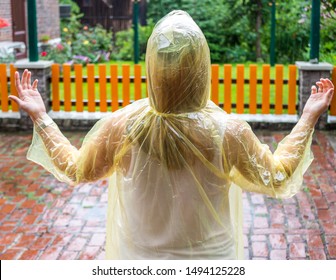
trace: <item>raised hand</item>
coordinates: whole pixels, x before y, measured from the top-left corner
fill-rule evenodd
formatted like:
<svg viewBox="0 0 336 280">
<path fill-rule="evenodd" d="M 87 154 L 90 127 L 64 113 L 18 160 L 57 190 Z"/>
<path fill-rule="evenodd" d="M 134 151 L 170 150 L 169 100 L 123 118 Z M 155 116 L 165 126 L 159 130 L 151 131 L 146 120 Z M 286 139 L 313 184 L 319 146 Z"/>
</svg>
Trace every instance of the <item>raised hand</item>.
<svg viewBox="0 0 336 280">
<path fill-rule="evenodd" d="M 303 112 L 303 114 L 305 114 L 309 115 L 317 120 L 322 113 L 327 110 L 331 102 L 333 96 L 334 90 L 334 86 L 332 82 L 328 79 L 322 79 L 321 77 L 320 81 L 316 82 L 317 87 L 312 85 L 311 94 L 305 105 Z"/>
<path fill-rule="evenodd" d="M 20 82 L 20 75 L 16 70 L 15 75 L 15 82 L 16 88 L 18 92 L 19 97 L 11 95 L 9 97 L 10 100 L 15 101 L 19 105 L 21 109 L 28 113 L 33 121 L 38 118 L 43 116 L 46 112 L 45 106 L 41 96 L 37 89 L 38 81 L 39 80 L 35 80 L 31 85 L 31 72 L 25 69 L 22 75 L 22 78 Z"/>
</svg>

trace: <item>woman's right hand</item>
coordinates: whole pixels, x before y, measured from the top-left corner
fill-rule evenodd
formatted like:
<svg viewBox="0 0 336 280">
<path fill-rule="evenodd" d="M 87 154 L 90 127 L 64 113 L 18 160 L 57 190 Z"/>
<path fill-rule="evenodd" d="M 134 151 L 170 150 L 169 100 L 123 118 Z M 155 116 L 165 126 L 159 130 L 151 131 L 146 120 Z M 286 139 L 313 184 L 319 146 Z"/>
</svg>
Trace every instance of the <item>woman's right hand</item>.
<svg viewBox="0 0 336 280">
<path fill-rule="evenodd" d="M 22 78 L 20 82 L 20 75 L 16 70 L 15 75 L 15 83 L 18 94 L 19 97 L 12 95 L 9 96 L 9 99 L 16 102 L 23 111 L 27 112 L 33 121 L 41 117 L 46 114 L 46 110 L 45 105 L 41 96 L 37 89 L 38 81 L 39 80 L 35 80 L 31 85 L 31 72 L 25 69 L 22 75 Z"/>
<path fill-rule="evenodd" d="M 302 116 L 303 118 L 311 120 L 316 123 L 321 114 L 327 110 L 331 102 L 333 96 L 334 90 L 334 85 L 329 79 L 325 79 L 321 78 L 320 81 L 316 82 L 317 87 L 312 85 L 311 94 L 304 107 Z"/>
</svg>

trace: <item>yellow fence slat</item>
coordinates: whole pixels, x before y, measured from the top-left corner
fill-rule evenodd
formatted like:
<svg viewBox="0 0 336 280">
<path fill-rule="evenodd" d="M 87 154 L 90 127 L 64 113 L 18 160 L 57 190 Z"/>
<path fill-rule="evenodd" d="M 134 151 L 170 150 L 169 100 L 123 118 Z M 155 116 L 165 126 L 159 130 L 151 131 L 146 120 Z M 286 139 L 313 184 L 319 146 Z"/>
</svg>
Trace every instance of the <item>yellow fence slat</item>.
<svg viewBox="0 0 336 280">
<path fill-rule="evenodd" d="M 335 116 L 336 116 L 336 93 L 334 92 L 333 98 L 331 103 L 330 110 L 330 115 Z M 336 86 L 336 67 L 334 67 L 332 73 L 332 78 L 331 76 L 333 84 Z"/>
<path fill-rule="evenodd" d="M 100 94 L 100 112 L 107 112 L 107 103 L 106 84 L 106 65 L 102 64 L 100 64 L 99 67 L 99 86 Z"/>
<path fill-rule="evenodd" d="M 52 85 L 52 110 L 56 112 L 60 111 L 60 104 L 59 87 L 60 69 L 60 65 L 58 64 L 53 64 L 51 68 L 52 70 L 52 77 L 51 81 Z"/>
<path fill-rule="evenodd" d="M 13 64 L 10 64 L 10 91 L 12 95 L 17 96 L 18 96 L 18 93 L 15 84 L 15 73 L 16 69 Z M 18 112 L 19 110 L 19 108 L 16 102 L 11 102 L 12 111 L 14 112 Z"/>
<path fill-rule="evenodd" d="M 224 66 L 224 109 L 227 113 L 231 113 L 232 107 L 231 93 L 232 85 L 232 65 L 227 64 L 225 65 Z"/>
<path fill-rule="evenodd" d="M 276 73 L 275 74 L 275 114 L 280 115 L 278 114 L 282 114 L 283 108 L 283 65 L 276 65 L 275 68 Z"/>
<path fill-rule="evenodd" d="M 130 102 L 130 66 L 128 65 L 122 65 L 122 79 L 123 97 L 123 106 L 125 106 L 129 104 Z"/>
<path fill-rule="evenodd" d="M 262 91 L 262 114 L 269 114 L 270 112 L 270 65 L 264 65 L 262 66 L 263 72 Z"/>
<path fill-rule="evenodd" d="M 219 65 L 217 64 L 213 64 L 211 67 L 211 98 L 214 103 L 218 105 L 219 103 Z"/>
<path fill-rule="evenodd" d="M 8 97 L 7 78 L 7 73 L 6 64 L 0 64 L 0 90 L 1 106 L 1 110 L 4 112 L 8 112 Z"/>
<path fill-rule="evenodd" d="M 112 107 L 112 111 L 114 111 L 118 110 L 119 106 L 118 87 L 118 66 L 116 65 L 112 65 L 110 66 L 111 78 L 111 93 Z"/>
<path fill-rule="evenodd" d="M 255 65 L 251 64 L 249 67 L 250 74 L 249 93 L 250 97 L 249 112 L 251 114 L 256 114 L 257 110 L 257 65 Z"/>
<path fill-rule="evenodd" d="M 64 94 L 64 111 L 68 112 L 72 111 L 71 100 L 71 66 L 68 64 L 63 64 L 63 76 Z"/>
<path fill-rule="evenodd" d="M 83 112 L 84 108 L 83 103 L 83 79 L 82 68 L 83 70 L 82 64 L 76 64 L 74 65 L 75 77 L 75 82 L 76 100 L 76 111 L 79 112 Z"/>
<path fill-rule="evenodd" d="M 87 67 L 88 93 L 88 111 L 91 112 L 95 112 L 95 83 L 94 68 L 94 64 L 88 64 Z"/>
<path fill-rule="evenodd" d="M 239 64 L 236 68 L 237 68 L 237 99 L 236 110 L 238 114 L 243 114 L 244 112 L 244 66 L 243 64 Z"/>
<path fill-rule="evenodd" d="M 137 64 L 138 65 L 134 65 L 134 99 L 137 100 L 141 99 L 142 94 L 141 81 L 141 65 Z"/>
<path fill-rule="evenodd" d="M 295 65 L 289 65 L 288 68 L 289 77 L 288 78 L 288 114 L 292 115 L 296 114 L 296 98 L 297 94 L 296 87 L 296 73 L 297 69 Z"/>
</svg>

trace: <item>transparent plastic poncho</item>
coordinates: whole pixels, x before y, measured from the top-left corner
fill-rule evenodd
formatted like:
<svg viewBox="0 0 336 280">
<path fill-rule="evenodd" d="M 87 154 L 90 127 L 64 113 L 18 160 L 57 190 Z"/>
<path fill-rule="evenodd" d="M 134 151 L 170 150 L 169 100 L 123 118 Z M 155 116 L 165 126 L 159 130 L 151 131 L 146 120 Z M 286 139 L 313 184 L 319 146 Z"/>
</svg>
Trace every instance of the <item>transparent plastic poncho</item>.
<svg viewBox="0 0 336 280">
<path fill-rule="evenodd" d="M 72 146 L 55 124 L 44 127 L 42 118 L 35 122 L 33 141 L 28 153 L 29 159 L 43 166 L 58 179 L 71 185 L 110 177 L 107 221 L 106 256 L 111 259 L 243 259 L 241 190 L 256 192 L 279 198 L 291 197 L 301 189 L 304 172 L 312 160 L 310 148 L 313 129 L 302 123 L 297 124 L 290 134 L 280 143 L 273 155 L 267 145 L 261 144 L 246 122 L 227 114 L 210 100 L 210 58 L 208 45 L 202 32 L 189 15 L 182 11 L 173 11 L 158 22 L 148 42 L 146 61 L 148 84 L 148 99 L 139 100 L 99 121 L 88 134 L 79 150 Z"/>
</svg>

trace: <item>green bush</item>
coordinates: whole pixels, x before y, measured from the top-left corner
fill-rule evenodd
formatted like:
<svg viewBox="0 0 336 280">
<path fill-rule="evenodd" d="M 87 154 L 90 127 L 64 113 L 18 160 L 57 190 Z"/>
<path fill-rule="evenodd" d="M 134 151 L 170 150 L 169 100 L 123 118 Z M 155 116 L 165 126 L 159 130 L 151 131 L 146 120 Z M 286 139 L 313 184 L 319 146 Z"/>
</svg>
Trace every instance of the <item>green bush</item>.
<svg viewBox="0 0 336 280">
<path fill-rule="evenodd" d="M 71 4 L 71 14 L 70 18 L 62 19 L 61 22 L 61 42 L 60 44 L 45 46 L 40 55 L 42 60 L 52 60 L 58 63 L 63 63 L 67 62 L 72 63 L 80 63 L 84 64 L 89 63 L 94 63 L 108 61 L 110 58 L 110 54 L 112 50 L 112 32 L 108 31 L 99 25 L 93 27 L 83 26 L 79 20 L 83 17 L 78 6 L 73 0 L 60 0 L 60 3 L 65 4 Z"/>
<path fill-rule="evenodd" d="M 91 28 L 84 26 L 81 31 L 74 35 L 75 39 L 71 43 L 72 55 L 76 56 L 86 56 L 89 58 L 89 62 L 103 62 L 109 59 L 110 53 L 112 49 L 112 34 L 99 25 Z"/>
<path fill-rule="evenodd" d="M 112 58 L 115 60 L 133 60 L 134 56 L 134 31 L 132 28 L 124 31 L 117 32 L 115 38 L 115 43 L 112 54 Z M 147 26 L 139 26 L 139 52 L 140 60 L 144 60 L 145 56 L 148 38 L 149 38 L 151 34 L 154 27 L 153 21 L 149 20 Z"/>
<path fill-rule="evenodd" d="M 320 37 L 321 35 L 320 54 L 320 61 L 323 61 L 328 62 L 334 65 L 336 65 L 336 45 L 335 41 L 336 35 L 336 12 L 332 10 L 330 16 L 324 16 L 321 26 Z"/>
<path fill-rule="evenodd" d="M 45 51 L 41 53 L 42 59 L 53 60 L 58 63 L 70 62 L 71 63 L 80 63 L 84 64 L 89 63 L 95 63 L 107 61 L 110 59 L 110 54 L 112 50 L 112 32 L 108 31 L 99 25 L 93 27 L 83 26 L 80 21 L 83 15 L 79 13 L 79 8 L 72 0 L 62 0 L 61 3 L 72 4 L 72 11 L 70 19 L 62 19 L 61 24 L 61 39 L 62 43 L 55 46 L 49 46 Z"/>
</svg>

